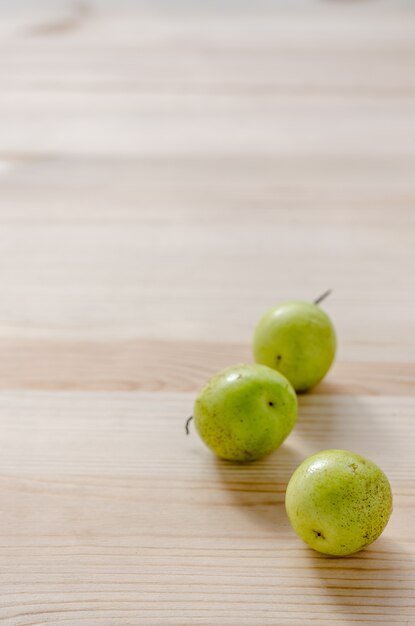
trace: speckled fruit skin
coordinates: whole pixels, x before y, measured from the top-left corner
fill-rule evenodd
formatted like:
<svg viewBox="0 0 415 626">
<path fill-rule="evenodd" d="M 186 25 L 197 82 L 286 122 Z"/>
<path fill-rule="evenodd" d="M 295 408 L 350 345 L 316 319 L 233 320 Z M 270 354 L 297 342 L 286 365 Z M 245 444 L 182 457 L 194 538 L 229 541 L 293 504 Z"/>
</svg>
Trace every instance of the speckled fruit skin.
<svg viewBox="0 0 415 626">
<path fill-rule="evenodd" d="M 202 390 L 195 401 L 193 417 L 197 431 L 205 444 L 220 457 L 231 461 L 252 461 L 268 454 L 280 446 L 294 426 L 297 415 L 297 398 L 292 386 L 281 374 L 265 366 L 255 364 L 232 366 L 220 372 L 210 380 Z"/>
<path fill-rule="evenodd" d="M 300 301 L 291 301 L 280 304 L 268 311 L 260 320 L 255 330 L 253 342 L 253 349 L 255 361 L 273 368 L 282 373 L 291 383 L 297 392 L 302 392 L 308 390 L 322 380 L 333 363 L 336 350 L 336 337 L 334 328 L 328 315 L 317 305 L 313 303 Z"/>
<path fill-rule="evenodd" d="M 392 494 L 388 479 L 379 467 L 373 462 L 359 455 L 343 450 L 326 450 L 309 457 L 296 469 L 288 484 L 285 501 L 287 513 L 294 530 L 310 547 L 325 554 L 337 556 L 345 556 L 359 551 L 373 542 L 384 530 L 392 511 Z"/>
</svg>

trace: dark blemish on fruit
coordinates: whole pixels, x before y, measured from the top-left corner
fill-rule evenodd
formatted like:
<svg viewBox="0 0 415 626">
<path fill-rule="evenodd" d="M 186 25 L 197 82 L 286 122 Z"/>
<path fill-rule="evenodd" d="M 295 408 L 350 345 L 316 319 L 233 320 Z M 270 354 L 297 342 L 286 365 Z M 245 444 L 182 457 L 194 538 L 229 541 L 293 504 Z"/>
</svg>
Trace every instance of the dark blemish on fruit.
<svg viewBox="0 0 415 626">
<path fill-rule="evenodd" d="M 276 360 L 277 362 L 281 361 L 282 357 L 281 355 L 277 355 Z"/>
<path fill-rule="evenodd" d="M 313 529 L 314 534 L 315 532 L 316 537 L 318 537 L 324 539 L 325 539 L 325 536 L 320 532 Z"/>
<path fill-rule="evenodd" d="M 269 401 L 268 404 L 270 406 L 274 406 L 274 403 L 271 401 Z"/>
</svg>

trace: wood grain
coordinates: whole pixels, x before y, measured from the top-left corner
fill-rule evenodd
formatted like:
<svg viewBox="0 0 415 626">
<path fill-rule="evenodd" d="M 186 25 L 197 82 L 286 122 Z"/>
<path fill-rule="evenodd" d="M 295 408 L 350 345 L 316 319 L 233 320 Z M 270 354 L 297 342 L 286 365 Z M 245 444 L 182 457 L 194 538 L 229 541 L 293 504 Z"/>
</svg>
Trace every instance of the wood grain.
<svg viewBox="0 0 415 626">
<path fill-rule="evenodd" d="M 35 339 L 0 339 L 0 349 L 3 359 L 0 363 L 0 389 L 77 390 L 110 390 L 116 391 L 131 390 L 156 391 L 198 391 L 213 374 L 231 364 L 252 362 L 252 357 L 249 343 L 239 344 L 230 342 L 170 340 L 143 340 L 132 339 L 97 341 Z M 338 361 L 323 382 L 310 392 L 314 394 L 386 395 L 415 396 L 415 365 L 411 363 L 354 362 Z"/>
<path fill-rule="evenodd" d="M 0 623 L 9 626 L 285 626 L 415 625 L 415 445 L 415 295 L 412 276 L 415 266 L 415 72 L 415 8 L 405 0 L 355 3 L 272 0 L 207 2 L 106 0 L 68 4 L 62 1 L 0 2 L 0 478 Z M 276 453 L 252 465 L 229 464 L 213 457 L 193 432 L 186 438 L 183 421 L 191 414 L 196 391 L 213 372 L 229 364 L 251 360 L 251 331 L 263 311 L 283 298 L 313 299 L 330 286 L 334 293 L 324 305 L 334 321 L 340 341 L 336 363 L 324 382 L 299 400 L 299 420 L 290 438 Z M 377 461 L 391 479 L 395 509 L 384 535 L 364 552 L 345 559 L 327 558 L 311 551 L 293 534 L 284 511 L 284 488 L 300 461 L 318 450 L 331 447 L 351 449 Z"/>
</svg>

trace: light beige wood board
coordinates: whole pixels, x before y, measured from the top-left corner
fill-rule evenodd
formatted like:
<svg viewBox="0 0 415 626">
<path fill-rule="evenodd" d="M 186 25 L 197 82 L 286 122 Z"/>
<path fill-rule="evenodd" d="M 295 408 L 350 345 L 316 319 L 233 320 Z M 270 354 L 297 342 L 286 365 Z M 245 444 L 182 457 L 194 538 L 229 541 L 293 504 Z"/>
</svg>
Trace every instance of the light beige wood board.
<svg viewBox="0 0 415 626">
<path fill-rule="evenodd" d="M 409 2 L 172 2 L 99 1 L 72 5 L 41 0 L 28 3 L 0 3 L 0 286 L 0 623 L 6 626 L 181 626 L 415 624 L 414 470 L 415 354 L 414 294 L 415 190 L 415 9 Z M 193 433 L 186 439 L 183 422 L 191 412 L 196 391 L 212 373 L 230 363 L 251 360 L 251 330 L 264 309 L 285 298 L 313 299 L 328 287 L 335 289 L 325 306 L 335 322 L 339 338 L 338 361 L 325 382 L 300 400 L 299 423 L 281 450 L 256 464 L 239 466 L 217 461 Z M 375 459 L 389 475 L 394 493 L 394 513 L 385 534 L 369 549 L 348 559 L 331 559 L 309 551 L 291 531 L 283 508 L 284 490 L 292 471 L 305 456 L 326 447 L 346 447 Z"/>
<path fill-rule="evenodd" d="M 191 410 L 193 395 L 180 393 L 151 393 L 1 392 L 0 397 L 3 449 L 1 458 L 2 538 L 2 594 L 0 613 L 6 625 L 75 623 L 84 626 L 94 624 L 247 624 L 356 623 L 409 624 L 414 617 L 413 471 L 414 398 L 351 396 L 303 396 L 297 428 L 282 449 L 261 462 L 240 466 L 216 460 L 195 436 L 185 437 L 183 419 Z M 395 511 L 385 535 L 366 551 L 346 559 L 329 559 L 306 548 L 290 529 L 283 507 L 285 487 L 291 473 L 302 459 L 320 448 L 339 446 L 339 442 L 380 462 L 392 481 Z"/>
</svg>

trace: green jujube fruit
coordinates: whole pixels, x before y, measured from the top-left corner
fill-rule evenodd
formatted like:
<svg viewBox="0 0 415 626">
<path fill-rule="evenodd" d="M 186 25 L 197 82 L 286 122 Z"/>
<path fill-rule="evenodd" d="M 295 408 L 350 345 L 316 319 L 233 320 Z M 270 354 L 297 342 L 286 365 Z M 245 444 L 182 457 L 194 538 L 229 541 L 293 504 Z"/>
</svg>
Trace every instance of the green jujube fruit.
<svg viewBox="0 0 415 626">
<path fill-rule="evenodd" d="M 251 461 L 265 456 L 280 446 L 293 428 L 297 415 L 297 400 L 295 392 L 286 378 L 274 370 L 262 365 L 249 364 L 229 367 L 215 375 L 200 392 L 195 401 L 193 416 L 196 429 L 205 444 L 221 458 L 234 461 Z"/>
<path fill-rule="evenodd" d="M 381 469 L 372 461 L 352 452 L 341 450 L 324 450 L 308 458 L 296 469 L 287 486 L 285 502 L 287 514 L 294 530 L 304 542 L 317 551 L 330 555 L 345 556 L 359 551 L 373 542 L 383 531 L 387 524 L 392 511 L 392 493 L 388 479 Z"/>
<path fill-rule="evenodd" d="M 323 379 L 333 363 L 336 350 L 336 337 L 333 325 L 327 314 L 315 303 L 299 301 L 288 301 L 269 310 L 260 320 L 255 330 L 253 342 L 253 350 L 255 361 L 273 368 L 283 374 L 291 383 L 297 392 L 302 392 L 311 388 Z"/>
</svg>

